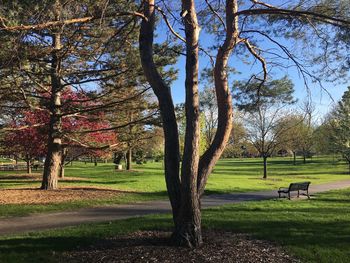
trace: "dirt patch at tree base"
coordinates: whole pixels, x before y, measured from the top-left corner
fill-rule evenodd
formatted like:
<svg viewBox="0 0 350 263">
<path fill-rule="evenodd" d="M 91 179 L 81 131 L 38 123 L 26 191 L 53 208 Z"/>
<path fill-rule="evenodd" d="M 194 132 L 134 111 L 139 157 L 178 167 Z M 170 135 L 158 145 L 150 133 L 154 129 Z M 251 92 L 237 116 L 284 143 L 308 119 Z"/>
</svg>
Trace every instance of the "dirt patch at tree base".
<svg viewBox="0 0 350 263">
<path fill-rule="evenodd" d="M 185 263 L 189 262 L 194 263 L 216 262 L 223 263 L 230 263 L 267 262 L 282 263 L 291 262 L 300 262 L 286 253 L 283 249 L 269 242 L 260 240 L 253 239 L 247 235 L 237 234 L 230 232 L 218 231 L 210 230 L 203 233 L 204 244 L 201 248 L 191 249 L 172 246 L 169 242 L 170 232 L 150 231 L 141 231 L 122 237 L 109 238 L 85 249 L 81 249 L 78 251 L 66 253 L 60 258 L 60 262 L 72 262 L 77 263 L 82 262 L 86 263 L 91 262 L 104 262 L 109 263 L 116 262 L 120 263 L 139 262 L 143 262 L 154 263 L 158 262 L 165 263 Z"/>
<path fill-rule="evenodd" d="M 71 187 L 67 188 L 61 188 L 57 190 L 41 190 L 37 188 L 7 189 L 0 189 L 0 205 L 7 204 L 48 204 L 69 202 L 72 201 L 87 200 L 106 199 L 118 196 L 123 192 L 115 190 L 83 187 Z"/>
</svg>

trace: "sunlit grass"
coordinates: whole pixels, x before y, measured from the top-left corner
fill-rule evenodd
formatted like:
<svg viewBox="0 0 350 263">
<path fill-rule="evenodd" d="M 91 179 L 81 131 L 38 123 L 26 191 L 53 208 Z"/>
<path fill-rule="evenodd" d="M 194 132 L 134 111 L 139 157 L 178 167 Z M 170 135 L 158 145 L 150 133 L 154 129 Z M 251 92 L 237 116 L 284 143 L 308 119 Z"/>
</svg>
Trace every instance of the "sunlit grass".
<svg viewBox="0 0 350 263">
<path fill-rule="evenodd" d="M 162 162 L 150 162 L 140 165 L 135 164 L 132 171 L 115 171 L 113 163 L 100 163 L 96 166 L 92 163 L 74 162 L 72 166 L 66 166 L 65 177 L 74 177 L 74 180 L 61 180 L 58 186 L 71 187 L 87 187 L 106 188 L 132 192 L 122 194 L 114 198 L 85 201 L 76 201 L 67 203 L 47 205 L 0 205 L 0 216 L 23 215 L 34 212 L 57 211 L 91 206 L 124 203 L 128 203 L 166 198 L 166 189 L 164 177 L 163 166 Z M 341 162 L 334 163 L 331 157 L 315 157 L 304 165 L 300 159 L 294 166 L 291 158 L 270 158 L 268 163 L 269 173 L 267 181 L 262 179 L 262 159 L 224 159 L 219 161 L 209 179 L 206 190 L 207 194 L 214 193 L 221 193 L 255 191 L 276 189 L 283 186 L 288 186 L 290 182 L 309 181 L 313 184 L 317 184 L 340 180 L 349 179 L 346 164 Z M 0 188 L 17 188 L 40 187 L 40 175 L 37 180 L 29 179 L 21 179 L 23 172 L 8 172 L 0 171 Z"/>
<path fill-rule="evenodd" d="M 258 239 L 269 240 L 285 248 L 289 253 L 305 262 L 323 263 L 330 262 L 349 262 L 350 254 L 349 246 L 350 238 L 350 189 L 337 191 L 319 194 L 310 200 L 274 200 L 254 202 L 249 202 L 224 206 L 203 211 L 203 229 L 221 229 L 238 233 L 247 233 Z M 0 262 L 50 262 L 55 262 L 59 256 L 61 252 L 77 250 L 108 237 L 121 235 L 140 230 L 172 230 L 172 221 L 170 215 L 153 215 L 144 217 L 104 223 L 82 225 L 61 229 L 0 238 Z"/>
</svg>

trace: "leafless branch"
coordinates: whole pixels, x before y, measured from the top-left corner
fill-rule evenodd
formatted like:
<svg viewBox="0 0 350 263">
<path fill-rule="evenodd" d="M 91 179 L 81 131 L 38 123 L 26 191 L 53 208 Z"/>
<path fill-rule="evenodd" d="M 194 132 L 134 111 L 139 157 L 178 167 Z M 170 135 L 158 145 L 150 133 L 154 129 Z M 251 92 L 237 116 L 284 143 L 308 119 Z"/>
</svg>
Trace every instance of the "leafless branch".
<svg viewBox="0 0 350 263">
<path fill-rule="evenodd" d="M 205 1 L 207 4 L 210 10 L 220 21 L 223 26 L 224 30 L 227 31 L 227 29 L 225 23 L 223 19 L 218 13 L 219 12 L 215 11 L 211 4 L 210 4 L 208 0 L 205 0 Z"/>
<path fill-rule="evenodd" d="M 343 19 L 330 16 L 319 13 L 312 12 L 310 11 L 292 10 L 276 8 L 271 8 L 267 9 L 248 9 L 236 12 L 233 16 L 248 15 L 282 15 L 289 16 L 306 18 L 310 18 L 329 24 L 336 26 L 345 27 L 349 27 L 350 25 L 350 21 Z"/>
</svg>

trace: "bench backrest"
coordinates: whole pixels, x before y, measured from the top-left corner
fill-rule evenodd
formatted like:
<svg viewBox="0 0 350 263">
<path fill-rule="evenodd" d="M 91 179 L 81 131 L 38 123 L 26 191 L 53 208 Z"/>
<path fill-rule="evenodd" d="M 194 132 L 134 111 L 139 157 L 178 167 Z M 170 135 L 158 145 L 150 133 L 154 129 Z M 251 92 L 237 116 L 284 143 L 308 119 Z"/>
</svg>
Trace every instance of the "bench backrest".
<svg viewBox="0 0 350 263">
<path fill-rule="evenodd" d="M 289 191 L 304 190 L 308 190 L 308 188 L 310 184 L 310 182 L 299 182 L 297 183 L 291 183 L 289 187 Z"/>
</svg>

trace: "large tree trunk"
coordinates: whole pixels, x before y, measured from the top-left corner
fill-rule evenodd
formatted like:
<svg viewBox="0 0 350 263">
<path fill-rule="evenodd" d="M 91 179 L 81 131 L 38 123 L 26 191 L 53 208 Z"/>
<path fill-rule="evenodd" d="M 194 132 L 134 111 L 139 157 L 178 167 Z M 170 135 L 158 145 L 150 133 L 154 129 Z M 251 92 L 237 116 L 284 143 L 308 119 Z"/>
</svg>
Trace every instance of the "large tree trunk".
<svg viewBox="0 0 350 263">
<path fill-rule="evenodd" d="M 58 178 L 58 173 L 60 165 L 61 157 L 61 139 L 57 138 L 50 138 L 50 140 L 46 157 L 44 165 L 44 170 L 42 184 L 41 189 L 48 190 L 52 190 L 57 189 L 58 185 L 57 182 Z"/>
<path fill-rule="evenodd" d="M 214 74 L 215 87 L 218 109 L 218 127 L 213 142 L 200 159 L 199 166 L 199 170 L 197 184 L 199 196 L 202 196 L 210 173 L 221 155 L 229 139 L 232 127 L 232 100 L 230 91 L 228 85 L 228 79 L 226 69 L 229 57 L 239 40 L 238 35 L 239 35 L 238 26 L 238 18 L 233 15 L 238 9 L 237 2 L 233 0 L 226 0 L 226 38 L 222 46 L 219 48 L 215 63 Z"/>
<path fill-rule="evenodd" d="M 199 27 L 196 14 L 194 1 L 182 1 L 182 9 L 189 12 L 184 18 L 186 41 L 186 79 L 185 83 L 186 97 L 185 101 L 186 127 L 184 147 L 181 174 L 181 204 L 180 213 L 173 236 L 173 240 L 176 244 L 191 247 L 197 247 L 202 244 L 201 223 L 201 217 L 198 192 L 197 191 L 198 163 L 199 163 L 199 143 L 200 133 L 199 110 L 198 85 L 198 47 Z"/>
<path fill-rule="evenodd" d="M 153 59 L 153 43 L 154 33 L 155 15 L 154 0 L 144 1 L 144 14 L 147 19 L 143 19 L 141 24 L 139 40 L 140 53 L 142 65 L 145 76 L 150 84 L 158 100 L 161 115 L 165 141 L 164 148 L 164 164 L 166 185 L 172 209 L 174 223 L 177 225 L 177 219 L 179 214 L 181 199 L 179 171 L 180 157 L 180 153 L 178 129 L 175 112 L 175 108 L 172 100 L 170 87 L 165 82 L 157 70 L 156 66 Z"/>
<path fill-rule="evenodd" d="M 61 36 L 59 31 L 52 36 L 53 43 L 53 47 L 51 63 L 51 93 L 49 109 L 50 111 L 49 134 L 48 143 L 48 149 L 45 161 L 44 166 L 43 178 L 41 188 L 46 190 L 57 189 L 57 178 L 59 170 L 61 159 L 61 153 L 62 149 L 61 140 L 61 102 L 61 80 L 60 76 L 61 66 L 61 59 L 59 53 L 61 49 Z M 60 19 L 60 10 L 59 1 L 56 1 L 55 8 L 55 17 L 57 21 Z"/>
<path fill-rule="evenodd" d="M 51 116 L 50 119 L 49 138 L 48 149 L 44 165 L 43 179 L 41 188 L 47 190 L 57 189 L 58 174 L 61 161 L 61 155 L 62 151 L 61 147 L 61 118 L 57 114 L 59 112 L 60 98 L 60 92 L 56 92 L 54 96 L 55 96 L 55 107 L 58 107 Z"/>
<path fill-rule="evenodd" d="M 208 177 L 224 149 L 230 135 L 232 119 L 232 105 L 231 98 L 227 83 L 226 67 L 228 58 L 238 40 L 237 19 L 233 14 L 237 11 L 237 5 L 235 0 L 227 0 L 226 8 L 227 16 L 227 38 L 218 53 L 215 68 L 215 85 L 218 103 L 219 122 L 217 131 L 212 144 L 199 162 L 199 123 L 198 90 L 198 42 L 199 28 L 197 20 L 194 0 L 182 0 L 182 12 L 186 35 L 186 128 L 184 152 L 181 173 L 181 182 L 179 176 L 179 139 L 174 107 L 171 96 L 170 89 L 166 84 L 157 70 L 153 60 L 153 40 L 155 17 L 155 0 L 147 0 L 143 2 L 145 19 L 141 22 L 140 37 L 140 51 L 142 64 L 145 75 L 157 97 L 162 118 L 165 141 L 165 173 L 168 192 L 172 208 L 175 227 L 173 238 L 177 245 L 183 245 L 191 247 L 196 247 L 202 244 L 201 226 L 200 197 L 203 192 Z"/>
</svg>

